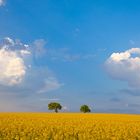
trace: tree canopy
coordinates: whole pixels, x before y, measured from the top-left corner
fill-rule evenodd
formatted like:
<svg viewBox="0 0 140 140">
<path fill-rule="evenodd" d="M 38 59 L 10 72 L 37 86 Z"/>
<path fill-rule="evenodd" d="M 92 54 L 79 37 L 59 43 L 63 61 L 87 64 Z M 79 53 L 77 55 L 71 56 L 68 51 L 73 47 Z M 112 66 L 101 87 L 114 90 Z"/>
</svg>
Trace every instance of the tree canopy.
<svg viewBox="0 0 140 140">
<path fill-rule="evenodd" d="M 80 111 L 84 113 L 91 112 L 91 111 L 88 105 L 83 105 L 80 107 Z"/>
<path fill-rule="evenodd" d="M 62 108 L 61 104 L 56 102 L 52 102 L 48 104 L 48 109 L 50 110 L 54 110 L 57 114 L 58 110 L 61 110 Z"/>
</svg>

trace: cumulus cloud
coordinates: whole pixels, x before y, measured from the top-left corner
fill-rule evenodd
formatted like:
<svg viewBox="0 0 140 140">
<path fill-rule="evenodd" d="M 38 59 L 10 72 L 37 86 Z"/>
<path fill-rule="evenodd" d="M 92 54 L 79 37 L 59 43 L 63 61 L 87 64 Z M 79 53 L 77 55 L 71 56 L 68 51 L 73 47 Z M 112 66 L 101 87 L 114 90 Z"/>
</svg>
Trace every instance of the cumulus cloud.
<svg viewBox="0 0 140 140">
<path fill-rule="evenodd" d="M 5 48 L 7 50 L 17 51 L 18 49 L 18 51 L 23 50 L 29 50 L 29 45 L 23 43 L 18 39 L 16 39 L 14 40 L 8 37 L 6 37 L 0 41 L 0 48 Z"/>
<path fill-rule="evenodd" d="M 5 4 L 5 0 L 0 0 L 0 6 L 3 6 Z"/>
<path fill-rule="evenodd" d="M 114 53 L 106 60 L 105 64 L 106 70 L 111 77 L 115 79 L 125 81 L 127 82 L 129 86 L 134 87 L 136 87 L 135 88 L 140 86 L 140 48 L 132 48 L 123 52 L 118 53 Z"/>
<path fill-rule="evenodd" d="M 2 84 L 9 85 L 13 85 L 21 83 L 22 80 L 24 75 L 25 75 L 26 71 L 26 65 L 25 67 L 23 59 L 16 54 L 16 52 L 6 51 L 5 49 L 1 49 L 0 52 L 0 65 L 1 63 L 0 68 L 0 83 Z"/>
<path fill-rule="evenodd" d="M 2 42 L 0 45 L 0 84 L 3 85 L 16 85 L 21 83 L 26 73 L 26 71 L 27 67 L 26 67 L 23 55 L 28 55 L 31 53 L 26 49 L 25 45 L 18 44 L 13 40 L 11 38 L 7 37 L 8 38 L 4 38 L 1 42 Z M 16 49 L 18 45 L 18 47 L 20 48 Z"/>
</svg>

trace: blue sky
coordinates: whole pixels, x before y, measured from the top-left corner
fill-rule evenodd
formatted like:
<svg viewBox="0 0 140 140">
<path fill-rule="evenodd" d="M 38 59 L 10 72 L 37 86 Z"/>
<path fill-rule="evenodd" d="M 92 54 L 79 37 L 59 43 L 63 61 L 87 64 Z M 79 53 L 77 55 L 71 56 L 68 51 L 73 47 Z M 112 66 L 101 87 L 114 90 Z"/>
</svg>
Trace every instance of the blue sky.
<svg viewBox="0 0 140 140">
<path fill-rule="evenodd" d="M 64 107 L 63 111 L 79 111 L 79 105 L 86 104 L 92 108 L 93 112 L 104 112 L 127 113 L 139 113 L 140 102 L 140 77 L 139 73 L 140 69 L 140 40 L 140 18 L 140 2 L 137 0 L 87 0 L 89 1 L 81 0 L 42 0 L 38 1 L 28 0 L 29 1 L 21 0 L 0 0 L 0 64 L 0 111 L 47 111 L 47 103 L 54 101 L 60 102 Z"/>
</svg>

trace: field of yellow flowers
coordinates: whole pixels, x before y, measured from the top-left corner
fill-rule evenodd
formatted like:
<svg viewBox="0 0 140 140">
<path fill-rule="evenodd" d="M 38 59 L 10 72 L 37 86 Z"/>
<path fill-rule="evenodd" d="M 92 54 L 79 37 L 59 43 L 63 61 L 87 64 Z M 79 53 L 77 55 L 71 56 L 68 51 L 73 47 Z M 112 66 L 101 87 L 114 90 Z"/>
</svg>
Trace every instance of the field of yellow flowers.
<svg viewBox="0 0 140 140">
<path fill-rule="evenodd" d="M 140 115 L 130 115 L 110 114 L 91 114 L 69 113 L 60 113 L 56 114 L 52 113 L 0 113 L 0 140 L 139 140 L 140 138 Z"/>
</svg>

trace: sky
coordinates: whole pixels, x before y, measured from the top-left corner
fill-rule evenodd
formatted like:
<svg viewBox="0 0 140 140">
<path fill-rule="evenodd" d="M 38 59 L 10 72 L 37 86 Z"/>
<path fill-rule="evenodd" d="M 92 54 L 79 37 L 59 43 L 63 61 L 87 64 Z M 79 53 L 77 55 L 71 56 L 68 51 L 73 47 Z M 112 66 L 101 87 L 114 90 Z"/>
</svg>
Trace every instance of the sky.
<svg viewBox="0 0 140 140">
<path fill-rule="evenodd" d="M 42 0 L 38 1 L 30 0 L 0 0 L 0 111 L 3 112 L 48 112 L 48 103 L 53 102 L 59 102 L 63 106 L 62 111 L 65 112 L 78 112 L 81 105 L 86 104 L 90 106 L 92 112 L 121 113 L 140 113 L 140 27 L 140 1 L 136 0 L 82 0 Z"/>
</svg>

